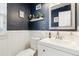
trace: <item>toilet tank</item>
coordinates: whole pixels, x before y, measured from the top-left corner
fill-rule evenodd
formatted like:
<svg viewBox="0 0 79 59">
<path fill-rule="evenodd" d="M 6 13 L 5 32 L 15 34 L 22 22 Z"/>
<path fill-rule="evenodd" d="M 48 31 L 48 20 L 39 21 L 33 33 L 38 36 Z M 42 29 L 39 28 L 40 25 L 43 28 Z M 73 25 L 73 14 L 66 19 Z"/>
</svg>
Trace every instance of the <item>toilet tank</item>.
<svg viewBox="0 0 79 59">
<path fill-rule="evenodd" d="M 42 39 L 38 38 L 32 38 L 30 42 L 31 46 L 32 49 L 37 50 L 38 41 Z"/>
</svg>

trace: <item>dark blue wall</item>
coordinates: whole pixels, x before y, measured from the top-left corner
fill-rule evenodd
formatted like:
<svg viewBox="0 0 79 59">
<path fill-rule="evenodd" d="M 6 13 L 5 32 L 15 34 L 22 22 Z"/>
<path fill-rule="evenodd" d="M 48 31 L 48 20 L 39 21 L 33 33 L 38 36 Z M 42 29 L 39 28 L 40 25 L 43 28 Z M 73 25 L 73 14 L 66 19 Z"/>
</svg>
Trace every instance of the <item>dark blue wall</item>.
<svg viewBox="0 0 79 59">
<path fill-rule="evenodd" d="M 35 8 L 37 4 L 32 4 L 30 10 L 31 8 L 31 12 L 29 13 L 33 13 L 31 14 L 38 12 L 39 11 L 43 13 L 44 15 L 44 19 L 39 21 L 31 22 L 29 22 L 29 30 L 48 30 L 49 28 L 49 13 L 48 4 L 42 4 L 42 6 L 41 10 L 36 11 Z"/>
<path fill-rule="evenodd" d="M 29 4 L 17 3 L 8 3 L 7 6 L 7 29 L 10 30 L 28 30 L 28 16 L 30 12 L 29 8 Z M 25 18 L 20 18 L 18 14 L 20 13 L 17 13 L 21 10 L 24 11 L 25 15 Z"/>
<path fill-rule="evenodd" d="M 37 4 L 38 3 L 27 3 L 29 4 L 25 3 L 26 4 L 22 3 L 8 3 L 7 6 L 7 29 L 10 30 L 50 30 L 49 27 L 49 4 L 47 3 L 42 3 L 42 5 L 41 8 L 42 6 L 41 10 L 36 11 L 35 9 Z M 44 15 L 44 19 L 39 21 L 31 22 L 30 22 L 28 18 L 29 14 L 33 14 L 38 12 L 38 11 L 42 12 Z M 18 11 L 21 10 L 25 12 L 25 18 L 20 18 L 18 15 Z M 51 30 L 53 30 L 52 28 Z"/>
<path fill-rule="evenodd" d="M 49 11 L 48 4 L 42 4 L 42 6 L 41 10 L 36 11 L 35 9 L 37 4 L 38 3 L 31 3 L 27 4 L 26 2 L 26 4 L 20 3 L 8 3 L 7 6 L 7 29 L 10 30 L 29 30 L 27 29 L 32 30 L 48 30 L 49 28 Z M 44 15 L 44 19 L 40 21 L 30 22 L 28 21 L 28 17 L 29 13 L 33 14 L 38 12 L 38 11 L 42 12 Z M 19 9 L 20 10 L 23 10 L 25 13 L 25 18 L 24 19 L 19 17 L 18 14 Z"/>
</svg>

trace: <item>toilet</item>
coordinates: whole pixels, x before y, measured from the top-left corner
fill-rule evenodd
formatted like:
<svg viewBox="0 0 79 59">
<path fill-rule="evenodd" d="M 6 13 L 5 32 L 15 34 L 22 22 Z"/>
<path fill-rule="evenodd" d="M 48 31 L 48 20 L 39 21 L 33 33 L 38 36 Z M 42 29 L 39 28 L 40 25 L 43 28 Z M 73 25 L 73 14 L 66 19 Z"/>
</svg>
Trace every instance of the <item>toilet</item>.
<svg viewBox="0 0 79 59">
<path fill-rule="evenodd" d="M 36 54 L 37 50 L 37 46 L 38 42 L 40 39 L 41 38 L 32 38 L 30 41 L 30 48 L 24 50 L 17 54 L 16 56 L 34 56 Z"/>
</svg>

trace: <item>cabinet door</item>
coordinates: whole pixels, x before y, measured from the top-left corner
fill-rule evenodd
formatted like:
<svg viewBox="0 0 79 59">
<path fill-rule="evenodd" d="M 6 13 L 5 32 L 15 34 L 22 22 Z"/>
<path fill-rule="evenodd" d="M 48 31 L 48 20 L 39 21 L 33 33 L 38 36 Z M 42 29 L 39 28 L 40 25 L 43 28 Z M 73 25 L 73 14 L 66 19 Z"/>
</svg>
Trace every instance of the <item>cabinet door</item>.
<svg viewBox="0 0 79 59">
<path fill-rule="evenodd" d="M 71 56 L 73 55 L 65 52 L 63 52 L 59 50 L 47 47 L 46 46 L 38 45 L 38 56 Z"/>
</svg>

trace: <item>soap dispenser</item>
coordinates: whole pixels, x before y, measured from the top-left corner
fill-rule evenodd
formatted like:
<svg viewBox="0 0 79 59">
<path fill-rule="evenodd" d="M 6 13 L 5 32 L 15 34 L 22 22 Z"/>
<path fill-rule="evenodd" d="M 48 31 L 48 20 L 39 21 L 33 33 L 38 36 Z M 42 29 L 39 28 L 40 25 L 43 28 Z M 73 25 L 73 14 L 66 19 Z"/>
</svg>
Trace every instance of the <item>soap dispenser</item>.
<svg viewBox="0 0 79 59">
<path fill-rule="evenodd" d="M 51 38 L 51 33 L 49 31 L 49 38 Z"/>
</svg>

